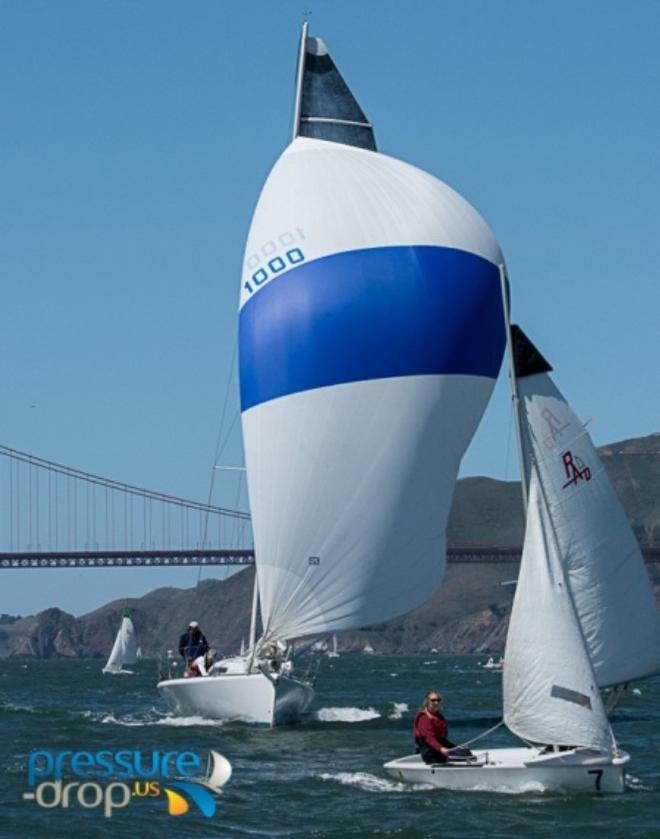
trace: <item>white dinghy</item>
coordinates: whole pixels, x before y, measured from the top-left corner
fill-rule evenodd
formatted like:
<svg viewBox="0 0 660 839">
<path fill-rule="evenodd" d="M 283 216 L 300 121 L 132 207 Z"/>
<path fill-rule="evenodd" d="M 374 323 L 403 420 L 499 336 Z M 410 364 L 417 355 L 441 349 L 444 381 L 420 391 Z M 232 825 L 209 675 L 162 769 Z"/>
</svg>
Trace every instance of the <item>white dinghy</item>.
<svg viewBox="0 0 660 839">
<path fill-rule="evenodd" d="M 513 393 L 520 424 L 524 490 L 529 485 L 526 532 L 518 581 L 508 630 L 503 673 L 504 723 L 526 743 L 525 747 L 474 751 L 474 758 L 460 764 L 425 765 L 417 754 L 384 765 L 396 778 L 453 789 L 519 792 L 528 790 L 622 792 L 628 755 L 617 747 L 598 688 L 622 684 L 660 672 L 660 622 L 641 552 L 620 503 L 587 432 L 548 376 L 550 367 L 518 327 L 513 326 L 511 347 Z"/>
<path fill-rule="evenodd" d="M 490 229 L 469 204 L 442 182 L 413 166 L 377 152 L 373 129 L 320 39 L 308 36 L 305 23 L 300 45 L 293 139 L 273 167 L 260 196 L 249 233 L 241 285 L 239 337 L 242 422 L 263 634 L 242 660 L 222 662 L 227 672 L 217 677 L 160 682 L 159 688 L 173 708 L 223 716 L 229 703 L 219 698 L 224 691 L 236 707 L 256 721 L 278 722 L 278 713 L 266 702 L 263 712 L 250 708 L 251 696 L 273 694 L 266 650 L 282 650 L 282 666 L 291 664 L 291 639 L 311 639 L 383 622 L 414 608 L 433 594 L 443 578 L 446 549 L 445 530 L 459 464 L 491 396 L 505 347 L 498 267 L 503 257 Z M 288 709 L 302 711 L 310 696 L 300 690 Z M 293 675 L 277 675 L 278 689 L 291 681 Z"/>
<path fill-rule="evenodd" d="M 113 645 L 108 661 L 101 671 L 105 674 L 120 675 L 132 675 L 134 671 L 126 669 L 124 665 L 134 665 L 141 656 L 138 652 L 138 648 L 134 626 L 127 609 L 125 609 L 122 616 L 122 620 Z"/>
</svg>

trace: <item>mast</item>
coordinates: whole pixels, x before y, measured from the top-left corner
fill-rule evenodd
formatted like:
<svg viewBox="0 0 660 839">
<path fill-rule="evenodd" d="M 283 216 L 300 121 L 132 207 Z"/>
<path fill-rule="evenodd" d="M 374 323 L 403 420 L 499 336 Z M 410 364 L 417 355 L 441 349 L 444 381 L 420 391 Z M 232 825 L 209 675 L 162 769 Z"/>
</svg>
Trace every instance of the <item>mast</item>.
<svg viewBox="0 0 660 839">
<path fill-rule="evenodd" d="M 302 92 L 304 72 L 307 35 L 309 24 L 306 20 L 302 26 L 301 36 L 297 69 L 293 125 L 292 136 L 292 140 L 295 140 L 299 133 L 299 129 L 302 103 Z"/>
<path fill-rule="evenodd" d="M 523 511 L 526 516 L 528 497 L 527 474 L 525 466 L 524 451 L 524 442 L 517 380 L 515 368 L 511 330 L 508 291 L 508 279 L 505 266 L 500 263 L 499 268 L 506 338 L 507 342 L 507 353 L 509 361 L 509 374 L 516 431 L 517 447 L 521 478 L 521 486 L 523 501 Z"/>
<path fill-rule="evenodd" d="M 256 638 L 256 623 L 258 603 L 258 579 L 257 570 L 255 566 L 252 604 L 251 619 L 249 635 L 248 649 L 253 651 Z"/>
</svg>

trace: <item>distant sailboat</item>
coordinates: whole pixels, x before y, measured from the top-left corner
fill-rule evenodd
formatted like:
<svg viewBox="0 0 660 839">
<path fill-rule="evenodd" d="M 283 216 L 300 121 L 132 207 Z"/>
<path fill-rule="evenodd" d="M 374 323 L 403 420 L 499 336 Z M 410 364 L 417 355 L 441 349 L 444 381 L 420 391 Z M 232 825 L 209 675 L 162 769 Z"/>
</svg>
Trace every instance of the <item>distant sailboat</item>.
<svg viewBox="0 0 660 839">
<path fill-rule="evenodd" d="M 511 327 L 512 391 L 520 425 L 523 486 L 529 486 L 525 541 L 506 642 L 503 675 L 504 722 L 527 746 L 475 752 L 471 763 L 426 765 L 418 754 L 389 762 L 384 767 L 398 779 L 454 789 L 493 789 L 517 792 L 528 789 L 622 793 L 629 755 L 618 748 L 598 688 L 619 685 L 660 672 L 660 621 L 641 551 L 590 437 L 548 375 L 552 369 L 518 327 Z"/>
<path fill-rule="evenodd" d="M 337 639 L 337 634 L 333 632 L 332 639 L 332 645 L 330 649 L 326 653 L 327 657 L 332 658 L 339 658 L 338 646 Z"/>
<path fill-rule="evenodd" d="M 501 655 L 498 662 L 492 656 L 481 666 L 485 669 L 494 670 L 503 670 L 504 660 Z"/>
<path fill-rule="evenodd" d="M 125 665 L 134 665 L 141 656 L 137 643 L 134 626 L 127 609 L 125 609 L 122 616 L 122 620 L 118 631 L 108 660 L 102 672 L 106 674 L 133 674 L 133 671 L 125 669 Z"/>
<path fill-rule="evenodd" d="M 364 655 L 372 655 L 376 652 L 375 651 L 372 645 L 368 642 L 363 646 L 362 653 Z"/>
<path fill-rule="evenodd" d="M 239 337 L 242 422 L 263 634 L 240 660 L 219 663 L 217 669 L 243 667 L 242 677 L 162 681 L 158 688 L 175 711 L 223 717 L 239 714 L 248 720 L 273 724 L 298 718 L 312 700 L 313 690 L 293 675 L 292 642 L 383 622 L 412 609 L 430 597 L 443 579 L 446 548 L 445 529 L 460 461 L 490 398 L 505 346 L 497 266 L 503 258 L 491 231 L 474 209 L 447 185 L 419 169 L 377 151 L 373 129 L 320 38 L 308 37 L 305 23 L 300 44 L 292 142 L 276 162 L 262 190 L 250 227 L 241 282 Z"/>
</svg>

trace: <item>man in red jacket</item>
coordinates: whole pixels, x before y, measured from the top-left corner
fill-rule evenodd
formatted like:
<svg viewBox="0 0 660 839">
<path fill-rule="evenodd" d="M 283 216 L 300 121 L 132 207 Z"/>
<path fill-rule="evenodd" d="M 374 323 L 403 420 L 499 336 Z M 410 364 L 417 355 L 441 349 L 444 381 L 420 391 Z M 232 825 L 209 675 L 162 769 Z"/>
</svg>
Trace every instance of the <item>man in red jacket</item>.
<svg viewBox="0 0 660 839">
<path fill-rule="evenodd" d="M 443 697 L 436 691 L 430 691 L 425 695 L 422 707 L 416 715 L 414 723 L 414 736 L 418 751 L 425 763 L 445 763 L 450 753 L 456 746 L 447 737 L 448 731 L 447 722 L 439 710 Z"/>
</svg>

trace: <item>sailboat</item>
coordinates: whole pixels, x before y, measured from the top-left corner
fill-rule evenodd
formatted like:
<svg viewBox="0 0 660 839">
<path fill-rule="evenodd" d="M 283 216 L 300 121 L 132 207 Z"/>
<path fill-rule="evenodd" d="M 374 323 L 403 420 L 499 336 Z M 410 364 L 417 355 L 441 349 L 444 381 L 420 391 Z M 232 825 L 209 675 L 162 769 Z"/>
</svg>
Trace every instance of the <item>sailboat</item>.
<svg viewBox="0 0 660 839">
<path fill-rule="evenodd" d="M 624 770 L 631 757 L 618 747 L 598 689 L 620 685 L 660 672 L 660 623 L 643 557 L 619 500 L 587 432 L 550 378 L 551 367 L 518 326 L 511 326 L 510 351 L 514 404 L 517 408 L 523 484 L 528 501 L 525 540 L 504 655 L 503 682 L 504 724 L 526 744 L 520 747 L 478 750 L 468 762 L 427 766 L 417 754 L 384 764 L 387 771 L 397 778 L 446 788 L 509 791 L 539 790 L 616 793 L 624 790 Z"/>
<path fill-rule="evenodd" d="M 337 634 L 333 632 L 332 639 L 332 644 L 330 649 L 326 653 L 327 657 L 332 658 L 339 658 L 340 656 L 338 649 Z"/>
<path fill-rule="evenodd" d="M 505 346 L 498 268 L 503 256 L 491 231 L 475 210 L 443 182 L 413 166 L 378 152 L 373 127 L 339 72 L 322 39 L 310 36 L 305 22 L 299 48 L 292 141 L 277 160 L 260 194 L 247 240 L 240 295 L 239 336 L 242 423 L 263 633 L 233 667 L 243 668 L 240 693 L 260 700 L 237 702 L 245 719 L 272 724 L 280 723 L 280 692 L 288 691 L 287 721 L 300 716 L 313 695 L 295 678 L 291 643 L 382 622 L 413 609 L 436 591 L 444 574 L 446 524 L 459 464 L 489 401 Z M 228 673 L 212 678 L 163 682 L 158 687 L 175 710 L 201 708 L 195 697 L 207 694 L 206 712 L 222 717 L 229 711 L 225 696 L 234 681 Z"/>
<path fill-rule="evenodd" d="M 105 674 L 134 674 L 131 670 L 125 669 L 125 665 L 131 665 L 136 663 L 140 657 L 134 627 L 128 609 L 124 609 L 120 626 L 115 639 L 108 661 L 101 671 Z"/>
</svg>

